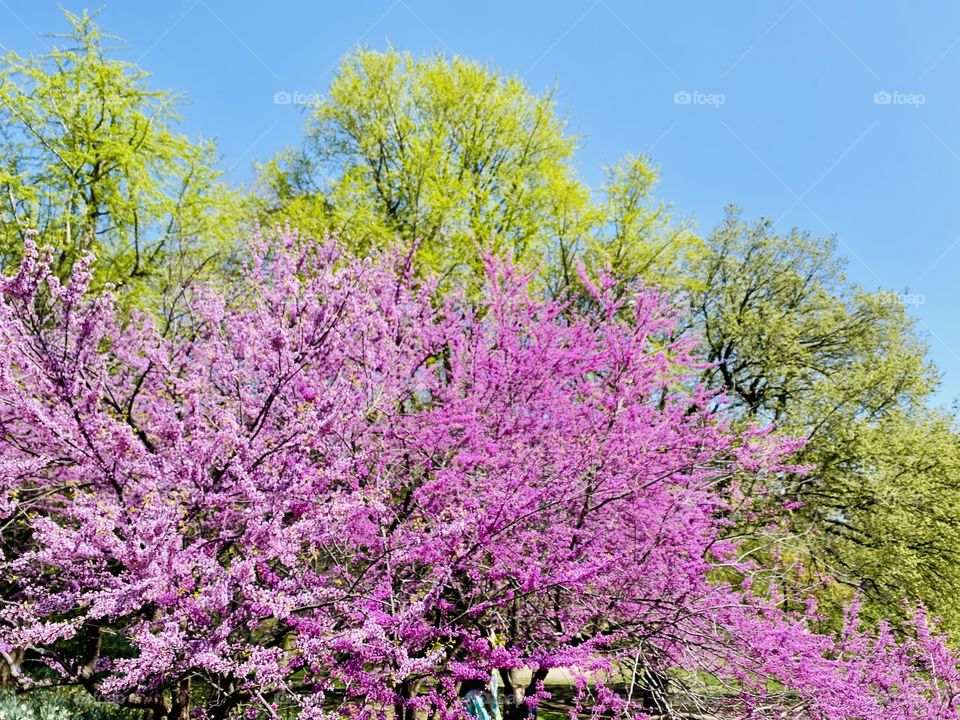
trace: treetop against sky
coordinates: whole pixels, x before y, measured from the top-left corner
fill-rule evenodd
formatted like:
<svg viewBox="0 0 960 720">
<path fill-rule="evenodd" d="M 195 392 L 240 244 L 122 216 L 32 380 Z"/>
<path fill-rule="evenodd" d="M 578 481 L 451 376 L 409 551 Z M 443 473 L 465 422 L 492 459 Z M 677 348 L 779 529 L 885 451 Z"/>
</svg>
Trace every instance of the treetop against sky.
<svg viewBox="0 0 960 720">
<path fill-rule="evenodd" d="M 960 668 L 949 647 L 960 637 L 960 435 L 954 413 L 936 406 L 939 373 L 927 350 L 938 345 L 926 293 L 876 286 L 881 275 L 829 221 L 873 222 L 835 183 L 855 168 L 867 198 L 887 191 L 861 155 L 884 122 L 916 124 L 938 139 L 936 92 L 868 83 L 869 105 L 837 105 L 843 120 L 824 125 L 802 83 L 842 58 L 877 80 L 892 70 L 859 48 L 862 28 L 805 0 L 794 1 L 753 36 L 766 5 L 720 17 L 694 13 L 684 29 L 700 43 L 690 53 L 670 12 L 650 18 L 595 0 L 515 70 L 530 43 L 500 47 L 517 27 L 501 20 L 462 37 L 441 8 L 395 0 L 365 26 L 394 28 L 413 50 L 351 47 L 318 70 L 316 40 L 279 59 L 271 32 L 291 8 L 267 16 L 196 0 L 135 51 L 115 48 L 114 29 L 99 16 L 66 11 L 49 25 L 73 30 L 52 38 L 30 33 L 29 14 L 0 3 L 40 52 L 6 50 L 0 71 L 0 682 L 28 694 L 51 687 L 58 702 L 81 695 L 157 720 L 231 720 L 292 711 L 302 720 L 460 717 L 465 694 L 497 677 L 505 691 L 505 720 L 525 720 L 548 693 L 539 683 L 560 667 L 574 675 L 572 711 L 621 715 L 719 710 L 725 717 L 938 720 L 960 715 Z M 269 86 L 269 110 L 298 125 L 295 141 L 269 146 L 278 118 L 237 152 L 237 139 L 262 117 L 201 109 L 195 118 L 231 130 L 218 144 L 193 130 L 192 107 L 161 81 L 189 64 L 202 103 L 219 96 L 227 79 L 241 106 Z M 601 133 L 583 133 L 574 96 L 538 77 L 573 36 L 611 38 L 611 27 L 626 35 L 570 70 L 576 84 L 589 76 L 623 112 L 583 114 Z M 703 228 L 698 187 L 719 173 L 736 181 L 709 190 L 745 193 Z M 767 47 L 784 30 L 791 42 L 825 35 L 800 65 L 789 41 Z M 753 38 L 722 70 L 702 68 L 746 35 Z M 334 35 L 372 8 L 362 5 L 330 16 Z M 838 132 L 863 119 L 867 128 L 831 157 Z M 280 82 L 290 61 L 322 91 Z M 856 86 L 846 69 L 817 84 L 823 92 Z M 801 194 L 793 181 L 826 155 L 825 168 Z M 691 181 L 683 190 L 658 163 L 662 151 Z M 881 257 L 896 224 L 894 213 L 870 246 Z M 639 150 L 631 145 L 663 119 L 670 124 Z M 933 76 L 952 55 L 950 44 L 919 76 Z M 745 157 L 776 181 L 760 182 L 742 166 Z M 944 270 L 949 244 L 919 277 Z M 222 63 L 234 48 L 257 70 Z M 416 44 L 425 30 L 439 53 Z M 783 210 L 770 185 L 789 191 Z M 140 69 L 163 58 L 157 78 Z M 647 23 L 666 23 L 647 43 Z M 195 61 L 213 48 L 220 63 Z"/>
<path fill-rule="evenodd" d="M 960 391 L 960 331 L 952 317 L 960 221 L 953 209 L 953 189 L 960 178 L 960 104 L 954 80 L 960 67 L 960 8 L 949 2 L 923 4 L 797 0 L 643 5 L 607 0 L 550 4 L 494 2 L 473 8 L 419 0 L 368 1 L 327 6 L 296 1 L 269 8 L 249 2 L 179 0 L 164 4 L 116 3 L 107 6 L 100 20 L 128 43 L 123 55 L 150 70 L 156 85 L 185 92 L 191 100 L 184 112 L 187 131 L 216 138 L 230 176 L 239 181 L 251 180 L 253 164 L 300 140 L 303 118 L 297 107 L 325 95 L 339 57 L 359 44 L 384 49 L 388 43 L 418 55 L 439 51 L 488 62 L 540 91 L 557 83 L 559 104 L 583 139 L 577 168 L 595 189 L 603 182 L 602 168 L 629 153 L 648 153 L 663 170 L 659 194 L 706 231 L 721 218 L 724 205 L 736 202 L 749 216 L 770 215 L 782 231 L 795 224 L 822 236 L 836 233 L 853 277 L 868 289 L 887 288 L 920 319 L 946 383 L 939 397 L 945 403 Z M 8 0 L 0 9 L 0 44 L 22 52 L 42 52 L 49 41 L 43 34 L 63 25 L 55 4 Z M 78 13 L 85 4 L 70 0 L 62 5 Z"/>
</svg>

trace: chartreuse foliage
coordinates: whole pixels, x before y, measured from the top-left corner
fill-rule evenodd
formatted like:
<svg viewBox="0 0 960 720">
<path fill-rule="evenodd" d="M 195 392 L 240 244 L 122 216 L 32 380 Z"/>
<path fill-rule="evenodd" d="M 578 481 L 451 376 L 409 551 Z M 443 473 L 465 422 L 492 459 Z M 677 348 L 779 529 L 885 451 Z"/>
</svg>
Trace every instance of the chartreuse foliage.
<svg viewBox="0 0 960 720">
<path fill-rule="evenodd" d="M 891 292 L 867 293 L 848 280 L 833 243 L 801 233 L 777 234 L 769 221 L 746 223 L 734 212 L 707 240 L 704 256 L 692 269 L 692 330 L 701 336 L 706 357 L 714 364 L 705 375 L 709 385 L 724 388 L 744 421 L 775 422 L 781 433 L 807 441 L 797 459 L 812 468 L 808 473 L 779 479 L 771 489 L 776 499 L 800 502 L 788 525 L 801 541 L 792 545 L 814 571 L 829 575 L 866 594 L 866 609 L 872 617 L 900 617 L 908 604 L 923 601 L 955 629 L 960 628 L 960 567 L 955 558 L 960 544 L 960 440 L 952 416 L 925 406 L 936 384 L 935 372 L 904 304 Z"/>
<path fill-rule="evenodd" d="M 519 720 L 545 696 L 541 681 L 550 668 L 565 667 L 580 678 L 575 701 L 596 716 L 673 713 L 678 701 L 710 703 L 730 718 L 768 718 L 949 720 L 960 717 L 958 663 L 919 614 L 912 634 L 898 640 L 884 627 L 866 634 L 852 613 L 840 638 L 815 634 L 816 611 L 786 612 L 776 596 L 759 596 L 748 589 L 757 567 L 725 534 L 733 480 L 789 472 L 779 458 L 793 448 L 761 431 L 735 432 L 711 408 L 711 395 L 692 381 L 699 369 L 688 340 L 668 341 L 674 322 L 657 294 L 640 290 L 622 303 L 610 291 L 613 281 L 585 282 L 598 310 L 579 313 L 560 303 L 530 298 L 527 276 L 492 260 L 480 293 L 435 301 L 435 285 L 418 283 L 386 257 L 374 262 L 340 258 L 336 243 L 315 243 L 253 237 L 243 288 L 189 287 L 182 331 L 162 335 L 146 315 L 126 322 L 109 296 L 88 296 L 89 261 L 79 262 L 64 286 L 28 238 L 23 264 L 0 288 L 0 583 L 0 657 L 18 686 L 77 685 L 118 706 L 148 709 L 155 720 L 185 720 L 200 697 L 202 716 L 213 720 L 297 708 L 301 719 L 383 717 L 463 717 L 458 683 L 501 675 L 509 695 L 524 698 L 508 715 Z M 735 572 L 742 584 L 710 581 L 719 568 Z M 513 670 L 533 668 L 530 684 L 518 688 Z M 603 681 L 627 671 L 627 690 Z"/>
<path fill-rule="evenodd" d="M 503 76 L 483 65 L 457 57 L 414 58 L 404 52 L 357 50 L 342 61 L 325 99 L 310 110 L 303 146 L 285 152 L 261 168 L 265 218 L 287 220 L 310 235 L 336 229 L 356 251 L 364 252 L 400 242 L 409 248 L 416 244 L 415 267 L 459 279 L 482 277 L 482 257 L 489 252 L 543 270 L 542 282 L 555 291 L 575 281 L 577 261 L 599 267 L 608 262 L 625 275 L 651 274 L 664 265 L 652 261 L 684 255 L 696 242 L 690 233 L 672 226 L 665 208 L 650 197 L 658 173 L 645 157 L 628 157 L 608 170 L 608 184 L 599 200 L 576 174 L 574 163 L 578 142 L 556 110 L 553 92 L 534 96 L 518 78 Z"/>
<path fill-rule="evenodd" d="M 188 274 L 237 237 L 243 212 L 241 198 L 222 183 L 212 142 L 194 142 L 177 131 L 176 97 L 167 91 L 151 89 L 144 70 L 111 57 L 106 38 L 89 14 L 64 13 L 72 28 L 67 36 L 56 36 L 53 47 L 43 55 L 23 57 L 9 50 L 0 61 L 0 261 L 15 268 L 27 229 L 37 229 L 58 248 L 57 262 L 60 273 L 89 249 L 98 252 L 97 278 L 120 285 L 133 284 L 138 294 L 162 284 L 175 284 L 178 275 Z"/>
</svg>

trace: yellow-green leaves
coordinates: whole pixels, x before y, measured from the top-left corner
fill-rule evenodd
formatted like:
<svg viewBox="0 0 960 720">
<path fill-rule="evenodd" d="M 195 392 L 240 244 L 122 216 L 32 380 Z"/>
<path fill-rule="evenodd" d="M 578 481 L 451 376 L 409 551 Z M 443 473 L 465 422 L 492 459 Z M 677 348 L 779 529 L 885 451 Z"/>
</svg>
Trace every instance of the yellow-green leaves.
<svg viewBox="0 0 960 720">
<path fill-rule="evenodd" d="M 568 133 L 566 123 L 557 113 L 552 93 L 533 95 L 519 79 L 499 74 L 488 67 L 457 57 L 415 58 L 406 53 L 359 50 L 343 59 L 325 100 L 312 109 L 303 147 L 288 151 L 262 167 L 261 183 L 268 191 L 264 209 L 268 219 L 288 219 L 313 235 L 336 229 L 357 251 L 366 252 L 400 243 L 405 249 L 418 242 L 417 269 L 464 281 L 475 275 L 486 252 L 501 255 L 542 271 L 539 278 L 553 293 L 576 284 L 575 265 L 581 261 L 594 268 L 609 265 L 620 274 L 633 277 L 674 262 L 689 238 L 670 229 L 665 209 L 649 199 L 657 174 L 647 159 L 629 158 L 612 169 L 605 197 L 595 199 L 573 168 L 578 139 Z"/>
<path fill-rule="evenodd" d="M 666 204 L 653 200 L 651 193 L 658 180 L 658 171 L 648 158 L 641 156 L 628 156 L 607 170 L 607 180 L 604 186 L 604 201 L 600 209 L 598 221 L 587 244 L 586 260 L 588 268 L 595 271 L 607 268 L 618 278 L 627 282 L 639 280 L 669 291 L 691 290 L 693 278 L 682 270 L 702 254 L 702 243 L 690 228 L 672 223 Z"/>
<path fill-rule="evenodd" d="M 141 293 L 157 276 L 189 271 L 223 243 L 235 238 L 241 211 L 240 197 L 221 184 L 212 142 L 194 142 L 176 131 L 175 95 L 148 87 L 146 72 L 133 65 L 111 58 L 103 35 L 91 16 L 64 13 L 72 31 L 58 39 L 47 54 L 25 57 L 9 51 L 0 61 L 0 182 L 3 209 L 0 218 L 0 251 L 5 262 L 17 260 L 25 229 L 38 228 L 46 243 L 59 247 L 61 263 L 66 267 L 80 254 L 93 249 L 98 255 L 97 278 L 121 285 L 134 284 Z"/>
<path fill-rule="evenodd" d="M 691 293 L 692 330 L 701 336 L 705 354 L 714 365 L 706 372 L 707 383 L 724 388 L 744 422 L 775 422 L 780 433 L 808 440 L 797 461 L 812 467 L 810 474 L 774 477 L 768 489 L 772 502 L 797 501 L 803 504 L 792 514 L 790 530 L 803 548 L 806 565 L 865 592 L 868 612 L 871 616 L 902 617 L 904 600 L 923 602 L 960 630 L 960 609 L 955 600 L 960 589 L 960 570 L 955 555 L 960 549 L 960 439 L 950 417 L 928 409 L 926 403 L 936 384 L 935 371 L 903 302 L 890 292 L 867 293 L 847 279 L 834 243 L 799 232 L 778 235 L 770 222 L 744 223 L 734 211 L 706 242 L 707 251 L 690 270 L 698 289 Z M 824 598 L 838 598 L 832 590 Z"/>
<path fill-rule="evenodd" d="M 461 273 L 477 266 L 481 251 L 502 252 L 520 260 L 543 254 L 550 238 L 543 221 L 564 185 L 577 184 L 570 163 L 576 141 L 564 134 L 564 123 L 556 116 L 551 96 L 533 97 L 517 79 L 500 77 L 488 68 L 459 58 L 448 61 L 441 58 L 416 59 L 394 51 L 383 53 L 360 50 L 344 59 L 326 97 L 311 113 L 303 150 L 265 168 L 267 184 L 282 215 L 308 221 L 305 230 L 317 233 L 332 226 L 360 250 L 382 247 L 398 240 L 406 245 L 419 242 L 418 265 L 442 273 Z M 332 213 L 306 219 L 299 211 L 303 195 L 325 196 Z M 329 176 L 328 182 L 302 183 L 304 173 Z"/>
</svg>

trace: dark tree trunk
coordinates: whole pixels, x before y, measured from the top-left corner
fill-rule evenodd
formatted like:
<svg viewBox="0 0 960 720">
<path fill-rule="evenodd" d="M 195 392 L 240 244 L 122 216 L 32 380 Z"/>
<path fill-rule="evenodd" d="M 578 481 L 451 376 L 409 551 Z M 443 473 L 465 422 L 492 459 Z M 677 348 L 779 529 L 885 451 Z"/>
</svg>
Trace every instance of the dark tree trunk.
<svg viewBox="0 0 960 720">
<path fill-rule="evenodd" d="M 525 687 L 514 682 L 511 670 L 499 670 L 504 689 L 505 700 L 502 711 L 503 720 L 527 720 L 532 717 L 531 709 L 525 699 L 536 692 L 538 683 L 544 680 L 549 670 L 545 668 L 540 668 L 533 672 L 530 681 Z"/>
<path fill-rule="evenodd" d="M 665 710 L 665 699 L 668 688 L 668 682 L 667 677 L 647 667 L 639 670 L 634 678 L 643 708 L 661 711 Z"/>
<path fill-rule="evenodd" d="M 395 720 L 413 720 L 414 714 L 414 710 L 408 706 L 408 702 L 412 694 L 411 684 L 407 681 L 403 681 L 397 689 L 397 695 L 394 704 L 394 716 Z"/>
<path fill-rule="evenodd" d="M 171 710 L 171 720 L 189 720 L 190 715 L 191 685 L 190 678 L 182 679 L 177 687 L 175 698 Z"/>
<path fill-rule="evenodd" d="M 145 715 L 148 720 L 189 720 L 191 704 L 190 699 L 191 683 L 189 678 L 184 678 L 172 689 L 172 696 L 169 701 L 162 695 L 145 711 Z M 211 717 L 218 717 L 215 711 Z"/>
</svg>

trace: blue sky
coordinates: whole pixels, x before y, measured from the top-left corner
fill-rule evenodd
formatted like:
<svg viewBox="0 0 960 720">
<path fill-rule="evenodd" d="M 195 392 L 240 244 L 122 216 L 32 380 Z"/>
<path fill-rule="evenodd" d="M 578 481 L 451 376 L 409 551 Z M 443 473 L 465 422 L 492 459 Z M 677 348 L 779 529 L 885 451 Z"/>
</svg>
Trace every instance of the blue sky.
<svg viewBox="0 0 960 720">
<path fill-rule="evenodd" d="M 101 24 L 127 42 L 121 55 L 153 73 L 155 85 L 186 93 L 185 130 L 216 138 L 230 176 L 239 183 L 251 179 L 254 163 L 299 140 L 304 117 L 294 105 L 275 102 L 278 93 L 324 93 L 339 57 L 359 43 L 380 49 L 389 44 L 415 53 L 448 52 L 478 59 L 521 77 L 537 92 L 557 83 L 560 106 L 583 141 L 579 171 L 593 185 L 599 184 L 602 168 L 628 152 L 650 154 L 663 170 L 659 196 L 707 232 L 729 202 L 741 206 L 748 217 L 768 215 L 784 230 L 795 225 L 821 235 L 836 234 L 849 261 L 849 275 L 867 289 L 886 288 L 905 293 L 944 375 L 943 402 L 960 394 L 960 278 L 960 215 L 956 211 L 960 176 L 960 2 L 777 0 L 646 3 L 617 0 L 458 3 L 429 0 L 359 0 L 335 3 L 180 0 L 94 4 L 60 0 L 70 10 L 102 7 Z M 56 3 L 43 0 L 0 0 L 0 43 L 19 52 L 43 51 L 44 33 L 63 29 Z"/>
</svg>

